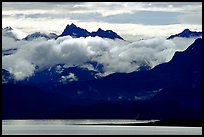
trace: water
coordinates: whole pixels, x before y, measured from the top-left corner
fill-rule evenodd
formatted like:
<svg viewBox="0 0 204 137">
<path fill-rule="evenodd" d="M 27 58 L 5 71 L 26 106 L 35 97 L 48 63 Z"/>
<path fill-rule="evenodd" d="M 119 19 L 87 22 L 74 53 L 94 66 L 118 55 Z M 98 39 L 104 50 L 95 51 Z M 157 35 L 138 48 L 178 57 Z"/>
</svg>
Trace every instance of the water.
<svg viewBox="0 0 204 137">
<path fill-rule="evenodd" d="M 100 124 L 98 125 L 104 124 L 102 125 L 116 124 L 120 125 L 125 124 L 129 124 L 144 123 L 153 122 L 158 120 L 124 120 L 118 119 L 110 120 L 98 119 L 90 120 L 85 119 L 81 120 L 82 119 L 77 119 L 75 120 L 4 120 L 1 122 L 5 125 L 93 125 Z"/>
<path fill-rule="evenodd" d="M 120 126 L 123 124 L 145 123 L 150 121 L 127 120 L 3 120 L 2 123 L 2 135 L 57 135 L 170 135 L 202 135 L 202 127 L 175 127 L 155 126 Z M 118 125 L 109 125 L 107 124 L 120 124 Z M 103 124 L 101 125 L 93 125 L 95 124 Z"/>
</svg>

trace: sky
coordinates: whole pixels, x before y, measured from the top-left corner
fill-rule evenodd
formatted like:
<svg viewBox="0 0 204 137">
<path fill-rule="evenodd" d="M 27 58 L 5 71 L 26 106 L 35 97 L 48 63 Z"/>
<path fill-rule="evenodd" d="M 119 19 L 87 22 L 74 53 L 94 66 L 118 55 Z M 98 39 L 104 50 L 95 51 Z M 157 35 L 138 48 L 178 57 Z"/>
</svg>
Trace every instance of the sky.
<svg viewBox="0 0 204 137">
<path fill-rule="evenodd" d="M 169 35 L 181 32 L 183 29 L 188 28 L 192 30 L 201 31 L 202 29 L 202 2 L 134 2 L 2 2 L 2 27 L 10 26 L 14 28 L 22 31 L 27 34 L 39 31 L 41 32 L 61 34 L 67 24 L 73 23 L 89 31 L 95 31 L 99 28 L 106 30 L 110 29 L 116 32 L 125 39 L 134 41 L 138 39 L 156 37 L 160 36 L 163 37 L 168 37 Z"/>
</svg>

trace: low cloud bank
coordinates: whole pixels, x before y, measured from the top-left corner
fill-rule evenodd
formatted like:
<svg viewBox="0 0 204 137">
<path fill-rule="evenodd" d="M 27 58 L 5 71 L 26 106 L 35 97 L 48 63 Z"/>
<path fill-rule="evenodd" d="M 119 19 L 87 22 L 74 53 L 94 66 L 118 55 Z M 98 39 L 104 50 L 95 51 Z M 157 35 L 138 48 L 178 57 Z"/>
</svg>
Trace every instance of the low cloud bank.
<svg viewBox="0 0 204 137">
<path fill-rule="evenodd" d="M 82 65 L 88 61 L 93 61 L 103 65 L 104 75 L 106 75 L 117 72 L 123 72 L 127 73 L 130 72 L 135 71 L 140 67 L 144 65 L 149 65 L 151 68 L 159 64 L 170 61 L 176 51 L 182 51 L 186 49 L 195 39 L 183 38 L 177 38 L 170 40 L 165 40 L 167 39 L 162 37 L 149 39 L 132 42 L 128 42 L 120 40 L 103 39 L 99 37 L 73 38 L 69 36 L 62 37 L 56 40 L 47 40 L 43 38 L 39 38 L 31 41 L 27 41 L 23 40 L 19 41 L 12 40 L 6 36 L 2 36 L 2 48 L 5 49 L 13 48 L 17 48 L 17 50 L 14 54 L 2 56 L 2 68 L 7 70 L 15 76 L 16 80 L 22 80 L 28 77 L 33 75 L 36 68 L 42 69 L 48 68 L 57 64 L 66 64 L 67 66 L 71 66 Z"/>
</svg>

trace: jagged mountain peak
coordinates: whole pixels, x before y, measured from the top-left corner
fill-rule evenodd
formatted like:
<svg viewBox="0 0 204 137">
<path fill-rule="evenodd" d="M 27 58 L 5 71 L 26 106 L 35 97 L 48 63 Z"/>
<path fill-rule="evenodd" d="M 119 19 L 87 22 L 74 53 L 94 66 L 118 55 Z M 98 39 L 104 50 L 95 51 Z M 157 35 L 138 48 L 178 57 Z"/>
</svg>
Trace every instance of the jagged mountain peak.
<svg viewBox="0 0 204 137">
<path fill-rule="evenodd" d="M 76 28 L 80 28 L 75 25 L 76 24 L 70 23 L 72 24 L 67 24 L 66 28 L 64 29 Z"/>
<path fill-rule="evenodd" d="M 93 32 L 90 32 L 85 29 L 81 28 L 76 26 L 75 24 L 71 23 L 71 25 L 68 24 L 64 30 L 61 35 L 57 36 L 60 37 L 67 36 L 67 35 L 71 36 L 75 38 L 83 37 L 87 37 L 89 36 L 94 37 L 96 36 L 104 38 L 116 39 L 116 38 L 124 40 L 123 39 L 123 38 L 116 33 L 111 30 L 103 30 L 102 28 L 98 28 L 98 30 Z"/>
<path fill-rule="evenodd" d="M 67 35 L 71 36 L 75 38 L 82 37 L 86 37 L 90 35 L 90 32 L 89 32 L 85 29 L 78 27 L 74 24 L 73 23 L 70 25 L 68 24 L 64 30 L 61 35 L 57 36 L 60 37 L 67 36 Z"/>
<path fill-rule="evenodd" d="M 104 31 L 100 28 L 99 27 L 97 31 Z"/>
<path fill-rule="evenodd" d="M 73 23 L 72 22 L 70 26 L 74 27 L 78 27 Z"/>
<path fill-rule="evenodd" d="M 10 26 L 8 26 L 4 28 L 2 29 L 8 31 L 10 30 L 12 30 L 14 29 Z"/>
<path fill-rule="evenodd" d="M 167 39 L 172 39 L 178 37 L 188 38 L 193 37 L 198 37 L 202 36 L 202 32 L 192 31 L 189 29 L 184 29 L 182 32 L 174 35 L 169 36 Z"/>
</svg>

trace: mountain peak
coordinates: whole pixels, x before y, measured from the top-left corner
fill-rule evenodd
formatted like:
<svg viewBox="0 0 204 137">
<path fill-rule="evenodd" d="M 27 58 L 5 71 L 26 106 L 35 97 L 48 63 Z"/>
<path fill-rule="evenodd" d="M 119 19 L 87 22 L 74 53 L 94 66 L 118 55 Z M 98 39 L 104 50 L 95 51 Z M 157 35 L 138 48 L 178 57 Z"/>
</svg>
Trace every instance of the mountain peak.
<svg viewBox="0 0 204 137">
<path fill-rule="evenodd" d="M 72 22 L 70 26 L 69 24 L 69 27 L 78 27 L 74 24 Z"/>
<path fill-rule="evenodd" d="M 188 32 L 192 32 L 188 29 L 184 29 L 182 33 Z"/>
<path fill-rule="evenodd" d="M 202 38 L 197 38 L 186 50 L 182 52 L 178 51 L 175 53 L 171 61 L 169 62 L 175 62 L 175 60 L 178 61 L 176 65 L 179 65 L 179 63 L 182 64 L 187 63 L 185 64 L 189 64 L 189 62 L 190 62 L 194 63 L 199 61 L 202 59 L 197 57 L 200 56 L 201 58 L 202 44 Z M 184 61 L 185 59 L 186 61 L 186 62 Z M 191 67 L 193 67 L 192 65 Z"/>
<path fill-rule="evenodd" d="M 97 31 L 104 31 L 100 28 L 99 27 Z"/>
<path fill-rule="evenodd" d="M 61 35 L 57 36 L 60 37 L 66 36 L 68 35 L 74 37 L 74 38 L 85 37 L 91 36 L 92 37 L 99 36 L 97 37 L 107 38 L 114 39 L 116 38 L 124 40 L 123 39 L 123 38 L 118 35 L 116 35 L 118 34 L 112 31 L 113 30 L 108 30 L 104 31 L 103 29 L 99 28 L 98 29 L 96 32 L 90 32 L 85 29 L 81 28 L 76 26 L 75 24 L 71 23 L 71 25 L 67 25 L 65 29 L 64 30 Z"/>
<path fill-rule="evenodd" d="M 12 27 L 8 26 L 4 28 L 2 28 L 2 36 L 5 36 L 15 39 L 13 40 L 17 40 L 21 39 L 19 33 L 18 35 L 18 31 L 15 31 Z"/>
<path fill-rule="evenodd" d="M 111 30 L 106 30 L 106 31 L 101 29 L 100 27 L 96 32 L 93 32 L 92 31 L 91 36 L 95 37 L 93 36 L 98 36 L 104 38 L 116 39 L 116 38 L 124 40 L 123 39 L 122 37 L 121 37 L 116 33 Z"/>
<path fill-rule="evenodd" d="M 75 28 L 79 28 L 74 24 L 72 23 L 69 25 L 68 23 L 65 29 Z"/>
<path fill-rule="evenodd" d="M 174 35 L 172 35 L 166 39 L 172 39 L 176 37 L 190 38 L 191 37 L 198 37 L 202 36 L 202 32 L 191 31 L 188 29 L 184 29 L 182 32 Z"/>
<path fill-rule="evenodd" d="M 6 27 L 2 30 L 8 30 L 6 31 L 10 30 L 13 30 L 13 28 L 9 26 Z"/>
<path fill-rule="evenodd" d="M 90 31 L 89 33 L 87 30 L 76 26 L 75 24 L 71 23 L 71 25 L 68 24 L 64 30 L 61 35 L 57 36 L 60 37 L 67 36 L 67 35 L 71 36 L 75 38 L 84 37 L 86 37 L 90 35 Z"/>
</svg>

